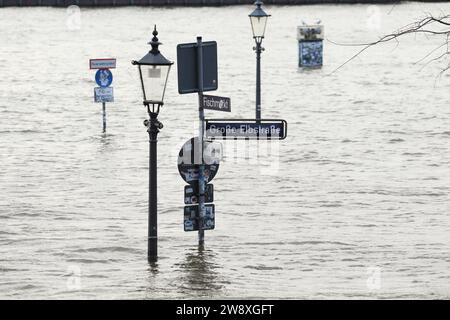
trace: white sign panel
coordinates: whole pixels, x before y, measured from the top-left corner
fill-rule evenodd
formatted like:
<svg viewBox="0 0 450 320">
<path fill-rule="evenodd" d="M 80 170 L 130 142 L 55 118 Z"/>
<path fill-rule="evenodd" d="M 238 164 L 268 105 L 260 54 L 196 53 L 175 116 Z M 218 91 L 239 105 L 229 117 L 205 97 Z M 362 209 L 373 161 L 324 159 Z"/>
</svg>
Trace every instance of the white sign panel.
<svg viewBox="0 0 450 320">
<path fill-rule="evenodd" d="M 112 69 L 116 68 L 116 60 L 115 58 L 111 58 L 109 59 L 90 59 L 90 69 Z"/>
<path fill-rule="evenodd" d="M 94 98 L 96 103 L 113 102 L 114 102 L 113 88 L 111 87 L 95 87 L 94 90 Z"/>
</svg>

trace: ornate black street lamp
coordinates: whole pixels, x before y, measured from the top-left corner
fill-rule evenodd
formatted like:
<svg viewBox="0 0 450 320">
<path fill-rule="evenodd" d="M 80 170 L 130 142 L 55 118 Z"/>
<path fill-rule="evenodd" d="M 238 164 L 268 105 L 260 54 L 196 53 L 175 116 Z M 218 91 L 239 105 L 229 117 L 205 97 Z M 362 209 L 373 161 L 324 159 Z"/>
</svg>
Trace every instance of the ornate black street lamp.
<svg viewBox="0 0 450 320">
<path fill-rule="evenodd" d="M 143 58 L 138 61 L 132 61 L 132 64 L 138 66 L 139 73 L 143 95 L 143 103 L 147 108 L 150 119 L 144 121 L 144 125 L 148 128 L 150 149 L 149 152 L 149 195 L 148 212 L 149 216 L 148 231 L 148 262 L 155 262 L 157 259 L 157 136 L 159 132 L 163 127 L 162 123 L 157 120 L 160 109 L 163 105 L 164 96 L 170 69 L 173 63 L 165 58 L 160 52 L 158 47 L 161 45 L 157 37 L 158 33 L 155 26 L 151 42 L 149 42 L 152 48 Z"/>
<path fill-rule="evenodd" d="M 253 36 L 257 46 L 253 48 L 256 52 L 257 65 L 256 68 L 256 119 L 259 120 L 261 119 L 261 63 L 260 61 L 261 53 L 264 49 L 261 45 L 264 37 L 267 21 L 270 16 L 261 8 L 263 1 L 257 0 L 254 4 L 256 5 L 256 9 L 249 15 L 252 28 Z"/>
</svg>

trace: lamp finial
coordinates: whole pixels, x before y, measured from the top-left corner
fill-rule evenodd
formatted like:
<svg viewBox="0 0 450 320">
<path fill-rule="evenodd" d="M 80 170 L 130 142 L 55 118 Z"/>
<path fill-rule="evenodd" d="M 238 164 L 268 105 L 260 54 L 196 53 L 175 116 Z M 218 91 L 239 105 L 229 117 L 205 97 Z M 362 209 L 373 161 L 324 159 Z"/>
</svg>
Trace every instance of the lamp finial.
<svg viewBox="0 0 450 320">
<path fill-rule="evenodd" d="M 153 36 L 152 40 L 148 43 L 150 44 L 152 48 L 151 52 L 154 54 L 155 54 L 159 53 L 159 49 L 158 47 L 163 43 L 160 43 L 158 37 L 157 38 L 158 32 L 156 28 L 156 24 L 155 23 L 153 33 L 152 31 Z"/>
</svg>

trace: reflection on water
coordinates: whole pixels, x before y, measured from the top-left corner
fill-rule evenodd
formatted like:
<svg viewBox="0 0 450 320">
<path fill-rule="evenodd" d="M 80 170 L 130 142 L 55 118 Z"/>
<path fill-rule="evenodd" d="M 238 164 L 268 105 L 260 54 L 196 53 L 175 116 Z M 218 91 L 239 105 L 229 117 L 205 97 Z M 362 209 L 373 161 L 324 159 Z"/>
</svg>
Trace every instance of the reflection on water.
<svg viewBox="0 0 450 320">
<path fill-rule="evenodd" d="M 115 135 L 106 133 L 102 133 L 102 134 L 98 136 L 98 140 L 99 140 L 101 144 L 100 145 L 105 151 L 108 149 L 109 149 L 114 146 L 115 140 Z"/>
<path fill-rule="evenodd" d="M 149 267 L 148 270 L 150 274 L 150 275 L 155 276 L 159 273 L 158 264 L 158 262 L 150 262 L 148 263 Z"/>
<path fill-rule="evenodd" d="M 190 249 L 186 252 L 183 263 L 175 264 L 180 274 L 177 280 L 179 290 L 181 294 L 189 295 L 193 293 L 197 296 L 199 295 L 206 296 L 218 296 L 223 287 L 221 277 L 218 271 L 219 267 L 217 263 L 219 260 L 216 253 L 212 250 L 200 246 L 195 249 Z"/>
<path fill-rule="evenodd" d="M 219 271 L 220 267 L 218 263 L 221 260 L 213 250 L 198 246 L 198 248 L 192 248 L 186 249 L 184 257 L 180 256 L 179 262 L 172 265 L 164 258 L 159 259 L 158 262 L 148 263 L 147 268 L 147 273 L 145 286 L 146 298 L 151 299 L 159 298 L 162 296 L 173 296 L 174 292 L 185 298 L 208 297 L 216 297 L 222 295 L 226 283 Z"/>
</svg>

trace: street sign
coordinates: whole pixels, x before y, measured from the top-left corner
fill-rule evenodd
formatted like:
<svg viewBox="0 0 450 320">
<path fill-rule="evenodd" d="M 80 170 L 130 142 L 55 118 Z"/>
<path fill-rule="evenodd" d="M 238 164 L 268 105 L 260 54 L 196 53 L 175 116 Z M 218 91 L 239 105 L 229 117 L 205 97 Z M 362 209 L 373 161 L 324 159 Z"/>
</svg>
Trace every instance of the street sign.
<svg viewBox="0 0 450 320">
<path fill-rule="evenodd" d="M 208 95 L 203 95 L 202 98 L 202 104 L 204 109 L 206 109 L 218 111 L 231 112 L 231 99 L 227 97 L 214 96 Z"/>
<path fill-rule="evenodd" d="M 180 150 L 178 160 L 178 164 L 193 164 L 197 165 L 202 164 L 200 148 L 198 137 L 194 137 L 185 142 Z M 203 163 L 207 165 L 214 164 L 219 164 L 222 159 L 223 151 L 222 144 L 218 142 L 212 141 L 204 140 L 203 157 Z"/>
<path fill-rule="evenodd" d="M 277 120 L 263 119 L 259 120 L 251 119 L 211 119 L 206 121 L 206 137 L 210 139 L 221 139 L 225 140 L 229 139 L 233 140 L 244 139 L 269 140 L 281 140 L 286 138 L 287 132 L 287 122 L 284 120 Z"/>
<path fill-rule="evenodd" d="M 305 24 L 297 27 L 297 37 L 299 45 L 299 67 L 319 67 L 323 65 L 323 48 L 324 30 L 324 26 L 318 23 L 309 25 Z"/>
<path fill-rule="evenodd" d="M 179 152 L 177 163 L 178 163 L 178 169 L 181 177 L 189 184 L 197 184 L 199 177 L 199 169 L 201 162 L 201 152 L 199 152 L 199 148 L 198 137 L 196 137 L 188 140 L 182 147 Z M 204 174 L 206 183 L 212 180 L 215 176 L 218 170 L 220 162 L 222 158 L 223 149 L 221 143 L 209 141 L 204 141 L 203 157 L 204 167 Z"/>
<path fill-rule="evenodd" d="M 197 43 L 186 43 L 177 45 L 178 86 L 178 90 L 180 94 L 194 93 L 199 91 L 198 79 L 197 50 Z M 202 42 L 203 68 L 203 91 L 208 91 L 217 90 L 218 84 L 217 43 L 214 41 Z"/>
<path fill-rule="evenodd" d="M 116 68 L 116 60 L 115 58 L 111 58 L 109 59 L 89 59 L 90 69 L 112 69 Z"/>
<path fill-rule="evenodd" d="M 113 89 L 113 87 L 95 87 L 94 90 L 94 99 L 96 103 L 114 102 Z"/>
<path fill-rule="evenodd" d="M 194 205 L 192 206 L 184 206 L 184 231 L 195 231 L 199 230 L 199 222 L 198 224 L 199 216 L 199 205 Z M 205 214 L 203 220 L 203 230 L 213 230 L 215 227 L 215 208 L 214 204 L 205 204 Z"/>
<path fill-rule="evenodd" d="M 198 204 L 199 198 L 199 193 L 198 186 L 194 185 L 187 185 L 189 186 L 185 186 L 184 191 L 185 198 L 184 199 L 184 203 L 187 204 Z M 209 203 L 214 202 L 213 191 L 214 191 L 213 186 L 212 184 L 208 184 L 206 185 L 205 194 L 205 203 Z"/>
<path fill-rule="evenodd" d="M 109 86 L 112 84 L 113 78 L 112 72 L 108 69 L 112 69 L 116 68 L 116 58 L 110 58 L 108 59 L 89 59 L 89 65 L 90 69 L 98 69 L 95 75 L 95 81 L 99 87 L 94 87 L 94 101 L 97 103 L 102 103 L 103 129 L 103 133 L 107 132 L 106 131 L 106 102 L 114 102 L 113 88 Z"/>
<path fill-rule="evenodd" d="M 95 75 L 95 80 L 97 84 L 101 87 L 109 87 L 111 84 L 113 80 L 113 76 L 111 71 L 108 69 L 98 69 Z"/>
</svg>

